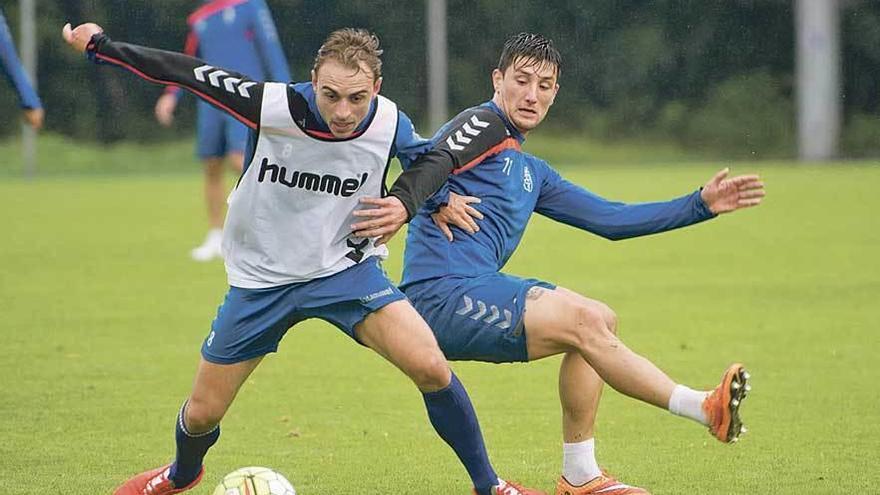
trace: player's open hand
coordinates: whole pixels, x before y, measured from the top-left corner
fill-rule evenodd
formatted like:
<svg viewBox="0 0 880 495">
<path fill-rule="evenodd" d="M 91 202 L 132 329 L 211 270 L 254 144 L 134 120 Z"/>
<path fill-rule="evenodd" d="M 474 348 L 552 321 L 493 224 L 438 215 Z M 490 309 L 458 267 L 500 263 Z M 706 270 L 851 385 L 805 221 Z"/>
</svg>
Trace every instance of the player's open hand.
<svg viewBox="0 0 880 495">
<path fill-rule="evenodd" d="M 370 208 L 353 211 L 354 216 L 366 219 L 351 226 L 354 235 L 361 238 L 380 237 L 373 244 L 377 246 L 387 243 L 407 221 L 409 216 L 404 204 L 396 196 L 390 196 L 383 198 L 360 198 L 360 204 L 372 206 Z"/>
<path fill-rule="evenodd" d="M 176 95 L 169 93 L 164 93 L 157 101 L 154 111 L 157 120 L 162 126 L 169 127 L 172 125 L 174 118 L 174 113 L 176 108 L 177 100 Z"/>
<path fill-rule="evenodd" d="M 745 175 L 728 178 L 729 168 L 725 168 L 717 173 L 702 189 L 701 196 L 704 202 L 712 212 L 717 215 L 759 205 L 765 195 L 764 184 L 758 175 Z"/>
<path fill-rule="evenodd" d="M 92 23 L 85 23 L 80 25 L 73 29 L 70 23 L 66 23 L 62 30 L 62 36 L 64 40 L 78 52 L 84 52 L 93 35 L 99 33 L 104 31 L 99 25 Z"/>
<path fill-rule="evenodd" d="M 435 213 L 431 215 L 433 222 L 444 234 L 451 243 L 454 239 L 452 232 L 449 226 L 450 224 L 460 228 L 470 234 L 474 234 L 480 230 L 478 225 L 475 219 L 483 219 L 483 214 L 470 204 L 477 204 L 481 202 L 480 198 L 469 196 L 463 196 L 450 192 L 447 204 L 443 206 Z"/>
<path fill-rule="evenodd" d="M 41 108 L 35 108 L 31 109 L 27 109 L 23 111 L 23 119 L 27 125 L 28 125 L 36 131 L 40 130 L 43 125 L 45 114 L 44 110 Z"/>
</svg>

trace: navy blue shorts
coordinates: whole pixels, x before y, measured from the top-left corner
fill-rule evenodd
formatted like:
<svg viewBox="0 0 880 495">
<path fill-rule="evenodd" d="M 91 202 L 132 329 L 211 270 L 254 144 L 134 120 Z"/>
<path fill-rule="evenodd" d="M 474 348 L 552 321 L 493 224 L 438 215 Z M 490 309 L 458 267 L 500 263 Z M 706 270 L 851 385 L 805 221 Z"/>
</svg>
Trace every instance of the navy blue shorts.
<svg viewBox="0 0 880 495">
<path fill-rule="evenodd" d="M 280 341 L 289 329 L 299 322 L 312 318 L 322 319 L 336 326 L 357 341 L 354 328 L 370 314 L 393 302 L 405 299 L 404 295 L 387 277 L 378 258 L 371 257 L 361 263 L 330 276 L 310 281 L 263 289 L 249 289 L 230 287 L 201 349 L 203 358 L 211 363 L 228 364 L 244 361 L 276 351 Z"/>
<path fill-rule="evenodd" d="M 451 277 L 423 282 L 406 288 L 405 293 L 433 331 L 443 352 L 449 360 L 470 360 L 499 363 L 528 361 L 526 334 L 524 327 L 525 295 L 530 288 L 536 286 L 553 289 L 555 285 L 536 279 L 525 279 L 500 273 L 495 273 L 471 278 Z"/>
<path fill-rule="evenodd" d="M 200 159 L 223 157 L 230 153 L 244 153 L 248 130 L 246 126 L 234 118 L 206 104 L 199 103 L 197 121 L 197 154 Z"/>
</svg>

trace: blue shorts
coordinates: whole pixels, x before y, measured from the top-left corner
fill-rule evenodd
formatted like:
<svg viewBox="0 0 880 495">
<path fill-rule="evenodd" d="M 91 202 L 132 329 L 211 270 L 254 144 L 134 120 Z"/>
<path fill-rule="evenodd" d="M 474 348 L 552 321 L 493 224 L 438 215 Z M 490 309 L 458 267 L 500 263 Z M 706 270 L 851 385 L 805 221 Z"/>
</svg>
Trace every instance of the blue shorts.
<svg viewBox="0 0 880 495">
<path fill-rule="evenodd" d="M 230 153 L 244 153 L 248 130 L 246 126 L 231 116 L 200 101 L 197 112 L 197 154 L 200 159 L 223 157 Z"/>
<path fill-rule="evenodd" d="M 554 289 L 555 285 L 535 279 L 525 279 L 500 273 L 496 273 L 470 278 L 451 277 L 423 282 L 405 289 L 405 293 L 433 331 L 443 352 L 449 360 L 469 360 L 499 363 L 529 361 L 523 317 L 525 310 L 525 295 L 530 288 L 536 286 Z"/>
<path fill-rule="evenodd" d="M 393 302 L 405 299 L 404 295 L 387 277 L 377 257 L 371 257 L 361 263 L 330 276 L 310 281 L 263 289 L 248 289 L 231 287 L 212 324 L 211 332 L 203 343 L 201 351 L 204 359 L 212 363 L 229 364 L 244 361 L 276 351 L 280 341 L 289 329 L 299 322 L 312 318 L 322 319 L 336 326 L 357 341 L 354 328 L 370 314 Z"/>
</svg>

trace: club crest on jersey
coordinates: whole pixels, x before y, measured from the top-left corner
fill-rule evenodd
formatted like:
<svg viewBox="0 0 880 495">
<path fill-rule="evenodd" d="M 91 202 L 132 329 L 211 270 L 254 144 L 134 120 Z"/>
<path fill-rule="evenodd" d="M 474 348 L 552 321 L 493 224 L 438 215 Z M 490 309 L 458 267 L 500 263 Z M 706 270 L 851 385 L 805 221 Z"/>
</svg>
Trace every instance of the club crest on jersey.
<svg viewBox="0 0 880 495">
<path fill-rule="evenodd" d="M 530 170 L 528 166 L 524 166 L 523 171 L 523 186 L 524 190 L 528 192 L 532 192 L 534 187 L 532 176 Z"/>
<path fill-rule="evenodd" d="M 285 166 L 281 166 L 269 162 L 268 158 L 263 158 L 259 169 L 258 182 L 263 183 L 268 178 L 269 183 L 279 183 L 292 189 L 296 188 L 338 196 L 349 197 L 356 193 L 367 181 L 369 173 L 365 172 L 358 178 L 348 178 L 344 179 L 332 174 L 319 174 L 294 170 L 289 171 Z"/>
</svg>

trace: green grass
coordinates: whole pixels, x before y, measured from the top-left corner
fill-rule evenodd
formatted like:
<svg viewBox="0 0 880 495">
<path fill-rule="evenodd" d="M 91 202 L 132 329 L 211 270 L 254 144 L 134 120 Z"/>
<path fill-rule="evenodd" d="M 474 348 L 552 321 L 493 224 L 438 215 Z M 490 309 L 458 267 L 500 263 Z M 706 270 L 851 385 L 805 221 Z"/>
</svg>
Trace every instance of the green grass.
<svg viewBox="0 0 880 495">
<path fill-rule="evenodd" d="M 36 150 L 36 175 L 42 177 L 80 175 L 167 175 L 192 173 L 199 170 L 199 162 L 194 153 L 192 141 L 188 139 L 166 143 L 147 144 L 124 142 L 108 145 L 78 142 L 63 136 L 50 134 L 39 135 Z M 541 131 L 530 137 L 526 145 L 526 150 L 555 164 L 574 164 L 593 163 L 620 164 L 669 163 L 675 161 L 692 161 L 701 157 L 670 145 L 632 141 L 616 143 L 605 143 L 583 138 L 576 139 L 559 137 L 550 131 Z M 0 161 L 0 179 L 22 177 L 25 173 L 20 138 L 0 140 L 0 156 L 7 158 Z"/>
<path fill-rule="evenodd" d="M 622 339 L 681 381 L 696 387 L 712 387 L 729 361 L 742 360 L 754 374 L 754 391 L 742 410 L 751 432 L 736 446 L 717 445 L 701 427 L 608 390 L 603 399 L 597 433 L 600 463 L 627 482 L 644 485 L 657 494 L 869 493 L 880 483 L 878 444 L 880 391 L 880 290 L 878 164 L 802 166 L 780 163 L 737 164 L 734 171 L 758 170 L 766 179 L 769 195 L 762 207 L 661 236 L 611 243 L 536 216 L 507 271 L 543 278 L 609 303 L 620 316 Z M 0 361 L 0 492 L 8 494 L 57 493 L 90 495 L 107 492 L 132 473 L 168 460 L 173 454 L 173 420 L 191 384 L 199 347 L 226 289 L 222 263 L 195 264 L 186 255 L 204 232 L 198 173 L 162 176 L 72 176 L 0 182 L 0 312 L 4 357 Z M 449 449 L 433 433 L 416 390 L 399 372 L 325 323 L 310 320 L 295 329 L 253 375 L 223 422 L 223 437 L 209 455 L 207 480 L 193 494 L 209 494 L 222 474 L 245 465 L 267 465 L 285 473 L 303 495 L 421 493 L 443 495 L 468 493 L 467 477 Z M 562 455 L 556 379 L 559 358 L 523 365 L 454 364 L 475 402 L 495 466 L 501 475 L 549 490 L 558 474 Z M 692 190 L 713 174 L 717 164 L 655 164 L 638 167 L 587 164 L 562 170 L 568 177 L 606 196 L 630 201 L 662 199 Z M 191 155 L 189 149 L 158 148 L 148 157 L 84 151 L 80 160 L 99 160 L 114 168 Z M 397 237 L 387 266 L 393 278 L 399 277 L 402 245 Z"/>
</svg>

